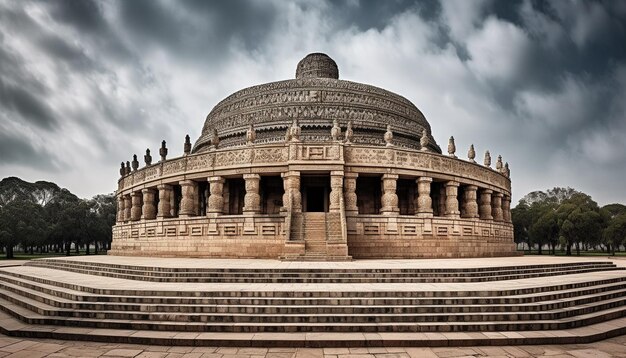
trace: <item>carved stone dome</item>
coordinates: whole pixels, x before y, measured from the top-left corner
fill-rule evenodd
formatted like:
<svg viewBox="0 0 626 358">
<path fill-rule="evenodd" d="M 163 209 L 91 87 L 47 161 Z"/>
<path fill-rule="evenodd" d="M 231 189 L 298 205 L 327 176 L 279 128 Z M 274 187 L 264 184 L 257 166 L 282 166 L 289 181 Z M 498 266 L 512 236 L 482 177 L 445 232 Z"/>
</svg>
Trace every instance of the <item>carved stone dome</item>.
<svg viewBox="0 0 626 358">
<path fill-rule="evenodd" d="M 298 63 L 296 70 L 296 79 L 305 78 L 326 78 L 339 79 L 339 73 L 337 65 L 335 61 L 327 55 L 322 53 L 313 53 L 308 55 Z"/>
<path fill-rule="evenodd" d="M 404 97 L 374 86 L 338 79 L 338 67 L 334 60 L 325 54 L 315 53 L 308 55 L 297 64 L 296 79 L 268 83 L 246 88 L 234 93 L 217 104 L 207 116 L 202 132 L 193 149 L 194 153 L 209 150 L 215 132 L 219 138 L 219 148 L 246 145 L 246 133 L 251 123 L 255 127 L 257 144 L 284 141 L 286 130 L 296 119 L 301 128 L 301 139 L 305 141 L 329 141 L 333 120 L 337 120 L 344 134 L 349 121 L 352 122 L 353 136 L 352 142 L 373 145 L 385 145 L 384 134 L 389 124 L 393 133 L 394 145 L 414 149 L 420 149 L 420 139 L 424 130 L 428 133 L 428 148 L 435 153 L 442 153 L 432 135 L 430 125 L 416 106 Z"/>
</svg>

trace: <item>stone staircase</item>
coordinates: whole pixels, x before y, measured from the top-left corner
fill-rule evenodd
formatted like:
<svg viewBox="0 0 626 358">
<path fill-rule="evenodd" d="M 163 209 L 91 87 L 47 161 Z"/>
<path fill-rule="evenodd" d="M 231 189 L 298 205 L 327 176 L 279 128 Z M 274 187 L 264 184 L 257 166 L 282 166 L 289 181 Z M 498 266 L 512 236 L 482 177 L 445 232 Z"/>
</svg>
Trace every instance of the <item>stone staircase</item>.
<svg viewBox="0 0 626 358">
<path fill-rule="evenodd" d="M 461 268 L 457 269 L 447 268 L 434 269 L 420 268 L 395 268 L 391 269 L 373 268 L 295 268 L 287 269 L 275 268 L 271 269 L 249 268 L 171 268 L 130 265 L 116 265 L 94 262 L 60 259 L 40 259 L 27 262 L 25 266 L 37 267 L 97 276 L 102 276 L 130 280 L 182 283 L 468 283 L 513 280 L 542 277 L 552 277 L 564 275 L 623 270 L 610 261 L 596 261 L 552 264 L 494 267 Z"/>
<path fill-rule="evenodd" d="M 0 268 L 0 332 L 10 335 L 62 339 L 100 340 L 141 344 L 278 346 L 285 345 L 313 346 L 448 345 L 581 343 L 626 333 L 626 273 L 607 261 L 522 266 L 434 269 L 329 268 L 217 269 L 151 267 L 55 259 L 33 260 L 28 266 Z"/>
<path fill-rule="evenodd" d="M 305 254 L 303 259 L 308 261 L 313 260 L 326 260 L 327 254 L 326 244 L 327 240 L 326 213 L 322 212 L 308 212 L 306 213 L 302 213 L 303 219 L 303 237 L 305 244 Z"/>
</svg>

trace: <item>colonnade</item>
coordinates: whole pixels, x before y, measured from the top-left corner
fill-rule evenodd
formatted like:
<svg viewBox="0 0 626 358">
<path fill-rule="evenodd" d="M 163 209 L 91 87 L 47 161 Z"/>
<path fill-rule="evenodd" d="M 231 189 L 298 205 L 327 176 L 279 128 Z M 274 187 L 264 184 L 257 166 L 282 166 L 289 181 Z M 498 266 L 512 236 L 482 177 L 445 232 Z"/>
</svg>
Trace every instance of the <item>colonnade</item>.
<svg viewBox="0 0 626 358">
<path fill-rule="evenodd" d="M 194 180 L 184 180 L 174 184 L 161 184 L 155 187 L 138 190 L 117 197 L 118 205 L 117 222 L 161 219 L 174 217 L 187 218 L 201 215 L 201 201 L 206 201 L 206 217 L 213 217 L 224 214 L 224 186 L 226 178 L 221 176 L 212 176 L 207 178 L 209 195 L 205 198 L 200 196 L 199 182 Z M 422 218 L 434 217 L 436 211 L 439 216 L 450 218 L 463 218 L 504 222 L 511 222 L 510 205 L 511 199 L 508 194 L 495 191 L 472 184 L 464 184 L 454 180 L 438 181 L 440 192 L 433 193 L 433 184 L 436 178 L 424 176 L 415 177 L 417 192 L 414 199 L 415 216 Z M 359 211 L 356 191 L 358 174 L 353 172 L 330 171 L 329 212 L 338 212 L 342 210 L 342 201 L 346 214 L 357 215 Z M 301 172 L 290 171 L 282 174 L 283 182 L 282 212 L 290 208 L 292 212 L 302 212 Z M 380 215 L 399 215 L 399 202 L 397 192 L 398 174 L 382 174 Z M 244 174 L 245 186 L 245 195 L 243 201 L 243 215 L 261 214 L 261 196 L 259 191 L 261 178 L 260 174 Z M 180 186 L 180 199 L 175 192 L 175 185 Z M 432 199 L 436 194 L 437 200 Z"/>
</svg>

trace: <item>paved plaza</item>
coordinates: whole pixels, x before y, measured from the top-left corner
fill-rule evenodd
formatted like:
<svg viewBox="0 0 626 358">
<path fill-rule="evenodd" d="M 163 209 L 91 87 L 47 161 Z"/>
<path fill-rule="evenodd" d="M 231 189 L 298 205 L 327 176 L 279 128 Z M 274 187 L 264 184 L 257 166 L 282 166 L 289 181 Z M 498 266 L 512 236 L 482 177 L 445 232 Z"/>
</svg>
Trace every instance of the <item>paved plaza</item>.
<svg viewBox="0 0 626 358">
<path fill-rule="evenodd" d="M 300 348 L 250 348 L 216 347 L 154 346 L 67 341 L 36 339 L 21 339 L 0 335 L 0 357 L 12 358 L 67 357 L 107 357 L 176 358 L 180 357 L 191 358 L 297 358 L 301 357 L 310 358 L 422 358 L 449 357 L 548 357 L 555 358 L 566 357 L 585 358 L 626 357 L 626 335 L 589 344 L 518 346 L 445 347 L 435 348 L 393 348 L 389 347 L 363 348 L 326 348 L 322 349 Z"/>
</svg>

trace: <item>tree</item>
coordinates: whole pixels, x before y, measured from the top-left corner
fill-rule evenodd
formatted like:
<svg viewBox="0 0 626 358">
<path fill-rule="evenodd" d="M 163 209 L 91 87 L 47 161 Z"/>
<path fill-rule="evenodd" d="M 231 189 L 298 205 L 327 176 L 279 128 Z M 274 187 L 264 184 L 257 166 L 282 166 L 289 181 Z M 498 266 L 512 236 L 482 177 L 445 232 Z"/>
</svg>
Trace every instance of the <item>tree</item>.
<svg viewBox="0 0 626 358">
<path fill-rule="evenodd" d="M 599 243 L 601 239 L 602 229 L 604 226 L 604 221 L 596 202 L 592 200 L 590 196 L 582 193 L 576 193 L 562 203 L 559 207 L 556 213 L 557 219 L 560 229 L 559 233 L 562 243 L 567 247 L 567 255 L 571 255 L 571 247 L 575 244 L 578 255 L 580 252 L 580 245 L 582 242 L 594 245 Z"/>
<path fill-rule="evenodd" d="M 532 222 L 531 214 L 529 206 L 524 202 L 520 202 L 516 207 L 511 210 L 511 217 L 514 227 L 514 238 L 516 243 L 527 243 L 529 247 L 531 246 L 529 238 L 529 233 Z"/>
<path fill-rule="evenodd" d="M 6 249 L 6 259 L 14 258 L 13 249 L 17 244 L 21 243 L 25 246 L 31 246 L 43 244 L 49 228 L 45 218 L 45 213 L 42 207 L 30 201 L 14 200 L 0 207 L 0 237 L 2 244 Z"/>
<path fill-rule="evenodd" d="M 626 243 L 626 206 L 619 204 L 610 204 L 601 208 L 601 212 L 607 224 L 602 234 L 602 242 L 606 245 L 609 252 L 613 255 L 615 255 L 615 249 L 621 245 Z"/>
</svg>

